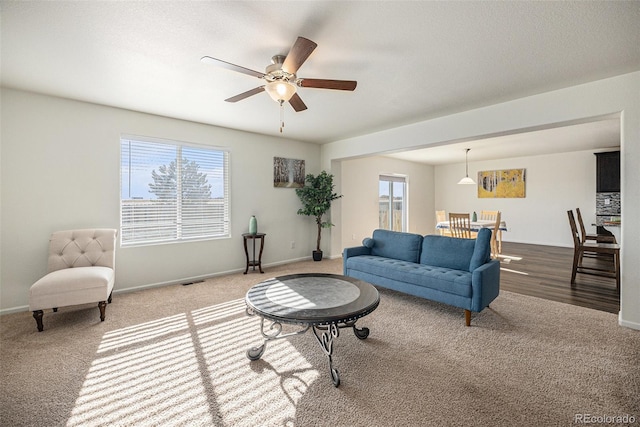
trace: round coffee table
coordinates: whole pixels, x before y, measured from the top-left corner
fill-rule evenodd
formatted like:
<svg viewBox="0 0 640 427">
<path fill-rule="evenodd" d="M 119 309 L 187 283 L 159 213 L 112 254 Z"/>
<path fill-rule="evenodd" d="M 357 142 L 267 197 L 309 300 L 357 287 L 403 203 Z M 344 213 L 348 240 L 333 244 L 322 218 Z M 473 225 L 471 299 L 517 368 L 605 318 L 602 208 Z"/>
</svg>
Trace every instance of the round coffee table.
<svg viewBox="0 0 640 427">
<path fill-rule="evenodd" d="M 251 360 L 257 360 L 263 355 L 268 341 L 302 334 L 311 328 L 322 349 L 328 358 L 330 374 L 335 386 L 340 386 L 340 377 L 332 362 L 333 340 L 339 336 L 339 329 L 348 327 L 352 328 L 357 338 L 366 339 L 369 334 L 369 328 L 356 328 L 356 321 L 376 309 L 379 303 L 379 293 L 373 285 L 350 277 L 329 274 L 309 273 L 276 277 L 263 281 L 249 289 L 246 295 L 247 314 L 261 316 L 261 333 L 264 338 L 263 345 L 247 349 L 247 357 Z M 282 334 L 282 323 L 300 325 L 301 329 L 294 332 Z M 265 328 L 265 320 L 271 323 Z"/>
</svg>

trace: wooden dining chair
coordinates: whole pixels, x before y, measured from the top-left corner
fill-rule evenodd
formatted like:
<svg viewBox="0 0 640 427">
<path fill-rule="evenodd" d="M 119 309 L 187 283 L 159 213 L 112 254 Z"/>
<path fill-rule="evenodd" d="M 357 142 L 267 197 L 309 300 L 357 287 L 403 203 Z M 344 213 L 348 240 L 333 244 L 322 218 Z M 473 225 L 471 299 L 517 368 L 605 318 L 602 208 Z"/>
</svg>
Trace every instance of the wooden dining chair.
<svg viewBox="0 0 640 427">
<path fill-rule="evenodd" d="M 470 217 L 470 213 L 449 213 L 449 228 L 451 232 L 452 237 L 459 238 L 464 238 L 471 239 Z"/>
<path fill-rule="evenodd" d="M 447 217 L 446 212 L 445 210 L 437 210 L 436 213 L 436 224 L 447 221 Z M 451 236 L 451 233 L 449 229 L 445 229 L 441 228 L 439 229 L 438 230 L 440 235 Z"/>
<path fill-rule="evenodd" d="M 500 231 L 501 217 L 501 212 L 498 211 L 490 242 L 491 244 L 491 255 L 493 259 L 499 259 L 499 254 L 501 250 L 497 237 Z"/>
<path fill-rule="evenodd" d="M 480 220 L 489 221 L 496 221 L 497 218 L 501 217 L 501 211 L 495 211 L 481 210 L 478 219 Z M 493 238 L 497 240 L 497 248 L 498 252 L 496 253 L 501 253 L 502 234 L 502 230 L 499 229 L 500 221 L 499 219 L 497 225 L 493 232 Z"/>
<path fill-rule="evenodd" d="M 479 215 L 478 218 L 480 220 L 489 220 L 494 221 L 499 213 L 499 211 L 492 211 L 482 210 Z"/>
<path fill-rule="evenodd" d="M 620 245 L 613 243 L 600 243 L 596 241 L 590 240 L 582 242 L 572 210 L 567 211 L 573 239 L 574 245 L 574 253 L 571 280 L 572 288 L 575 284 L 576 274 L 579 273 L 615 278 L 616 282 L 616 287 L 619 291 L 620 285 Z M 589 266 L 583 265 L 583 258 L 585 253 L 593 253 L 613 256 L 613 268 L 602 268 L 596 264 Z"/>
</svg>

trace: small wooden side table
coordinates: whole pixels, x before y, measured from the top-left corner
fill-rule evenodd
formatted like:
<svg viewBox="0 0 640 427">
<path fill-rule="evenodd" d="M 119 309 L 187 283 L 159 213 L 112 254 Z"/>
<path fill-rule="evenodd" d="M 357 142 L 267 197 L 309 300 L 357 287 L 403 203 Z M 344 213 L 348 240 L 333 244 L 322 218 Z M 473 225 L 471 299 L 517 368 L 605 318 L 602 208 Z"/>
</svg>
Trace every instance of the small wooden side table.
<svg viewBox="0 0 640 427">
<path fill-rule="evenodd" d="M 244 233 L 243 235 L 242 233 L 245 254 L 246 256 L 246 268 L 243 274 L 247 274 L 250 266 L 253 267 L 253 271 L 255 271 L 257 266 L 260 273 L 264 273 L 261 266 L 261 258 L 263 253 L 265 233 L 255 233 L 257 234 Z M 252 259 L 249 258 L 249 254 L 247 244 L 248 239 L 253 241 L 252 250 Z M 260 238 L 260 246 L 258 258 L 256 261 L 256 240 Z"/>
</svg>

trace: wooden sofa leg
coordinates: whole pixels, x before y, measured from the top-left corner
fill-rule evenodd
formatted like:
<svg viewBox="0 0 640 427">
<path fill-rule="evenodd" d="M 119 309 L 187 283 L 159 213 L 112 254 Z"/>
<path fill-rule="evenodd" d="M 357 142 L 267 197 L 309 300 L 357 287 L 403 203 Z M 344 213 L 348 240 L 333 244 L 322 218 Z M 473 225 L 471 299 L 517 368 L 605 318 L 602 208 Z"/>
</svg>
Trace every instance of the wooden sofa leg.
<svg viewBox="0 0 640 427">
<path fill-rule="evenodd" d="M 33 311 L 33 316 L 37 323 L 37 327 L 39 332 L 42 332 L 43 330 L 43 324 L 42 320 L 43 316 L 43 310 L 36 310 L 38 311 Z"/>
<path fill-rule="evenodd" d="M 100 301 L 98 304 L 100 312 L 100 320 L 103 321 L 105 320 L 105 311 L 107 303 L 106 301 Z"/>
<path fill-rule="evenodd" d="M 465 323 L 467 327 L 469 327 L 471 322 L 471 311 L 465 309 Z"/>
</svg>

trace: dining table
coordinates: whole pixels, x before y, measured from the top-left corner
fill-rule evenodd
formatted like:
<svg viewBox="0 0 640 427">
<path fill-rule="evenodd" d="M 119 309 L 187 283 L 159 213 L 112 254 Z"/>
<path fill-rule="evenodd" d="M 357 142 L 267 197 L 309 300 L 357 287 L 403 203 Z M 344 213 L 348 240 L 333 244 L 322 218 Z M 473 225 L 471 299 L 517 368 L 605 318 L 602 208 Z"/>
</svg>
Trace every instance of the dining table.
<svg viewBox="0 0 640 427">
<path fill-rule="evenodd" d="M 487 228 L 492 230 L 495 226 L 496 222 L 495 220 L 478 220 L 470 222 L 470 232 L 478 232 L 481 228 Z M 508 231 L 508 229 L 505 221 L 501 221 L 499 226 L 497 235 L 496 236 L 496 240 L 498 244 L 498 253 L 502 253 L 502 231 Z M 436 229 L 450 229 L 450 221 L 441 221 L 436 224 Z"/>
</svg>

